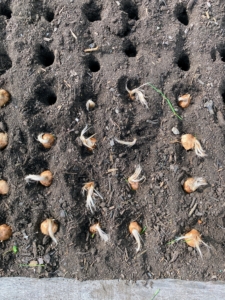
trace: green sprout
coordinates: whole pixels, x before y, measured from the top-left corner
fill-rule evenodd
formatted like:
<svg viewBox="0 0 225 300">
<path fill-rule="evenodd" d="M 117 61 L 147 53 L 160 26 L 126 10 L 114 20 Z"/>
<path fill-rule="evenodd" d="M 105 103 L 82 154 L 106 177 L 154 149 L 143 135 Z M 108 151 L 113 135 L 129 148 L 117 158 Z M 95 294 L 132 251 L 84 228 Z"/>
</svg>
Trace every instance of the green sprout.
<svg viewBox="0 0 225 300">
<path fill-rule="evenodd" d="M 18 247 L 14 245 L 11 249 L 3 253 L 3 258 L 7 253 L 12 252 L 14 254 L 16 254 L 18 251 Z"/>
<path fill-rule="evenodd" d="M 95 234 L 94 232 L 91 236 L 91 238 L 94 238 Z"/>
<path fill-rule="evenodd" d="M 182 120 L 182 116 L 181 118 L 176 112 L 171 102 L 165 95 L 166 94 L 164 94 L 158 89 L 153 85 L 151 83 L 147 83 L 147 85 L 148 85 L 163 97 L 167 102 L 171 110 L 178 119 Z"/>
<path fill-rule="evenodd" d="M 145 225 L 144 227 L 141 231 L 140 234 L 142 235 L 146 232 L 147 228 Z"/>
<path fill-rule="evenodd" d="M 150 299 L 153 300 L 154 300 L 157 295 L 159 294 L 160 290 L 159 288 L 154 294 L 152 298 Z"/>
</svg>

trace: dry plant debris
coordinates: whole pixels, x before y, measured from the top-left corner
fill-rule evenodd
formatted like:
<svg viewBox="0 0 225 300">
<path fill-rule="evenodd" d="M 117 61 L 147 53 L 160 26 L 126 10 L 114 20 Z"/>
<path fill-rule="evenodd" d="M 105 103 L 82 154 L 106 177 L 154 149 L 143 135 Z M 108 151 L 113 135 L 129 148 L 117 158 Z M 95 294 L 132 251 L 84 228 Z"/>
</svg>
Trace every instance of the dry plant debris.
<svg viewBox="0 0 225 300">
<path fill-rule="evenodd" d="M 136 144 L 137 139 L 135 137 L 132 142 L 131 142 L 120 140 L 116 138 L 113 139 L 118 143 L 129 146 L 130 147 L 131 147 Z"/>
</svg>

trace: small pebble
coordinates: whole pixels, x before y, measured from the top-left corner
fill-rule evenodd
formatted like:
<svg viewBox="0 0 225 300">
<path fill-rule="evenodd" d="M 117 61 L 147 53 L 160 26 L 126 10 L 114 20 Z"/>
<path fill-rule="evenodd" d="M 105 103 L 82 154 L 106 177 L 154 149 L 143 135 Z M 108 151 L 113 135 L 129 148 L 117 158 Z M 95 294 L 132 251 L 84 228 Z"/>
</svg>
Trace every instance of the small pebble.
<svg viewBox="0 0 225 300">
<path fill-rule="evenodd" d="M 175 135 L 179 135 L 180 134 L 179 130 L 175 127 L 174 128 L 173 126 L 172 131 Z"/>
</svg>

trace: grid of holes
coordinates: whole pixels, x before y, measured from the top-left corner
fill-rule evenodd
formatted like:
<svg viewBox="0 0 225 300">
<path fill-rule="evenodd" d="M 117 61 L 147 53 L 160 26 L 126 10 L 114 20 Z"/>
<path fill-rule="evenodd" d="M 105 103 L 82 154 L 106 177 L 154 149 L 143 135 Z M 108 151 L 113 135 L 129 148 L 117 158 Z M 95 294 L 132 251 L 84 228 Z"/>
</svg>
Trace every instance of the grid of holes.
<svg viewBox="0 0 225 300">
<path fill-rule="evenodd" d="M 50 66 L 54 61 L 54 55 L 52 51 L 43 47 L 44 46 L 40 45 L 39 59 L 41 64 L 45 67 Z M 135 57 L 137 53 L 136 48 L 131 41 L 127 40 L 124 44 L 124 53 L 129 57 Z M 177 64 L 182 70 L 187 71 L 189 70 L 190 66 L 189 58 L 186 54 L 182 54 L 179 59 Z M 100 69 L 100 65 L 96 58 L 90 55 L 90 59 L 88 61 L 88 66 L 91 72 L 98 72 Z M 123 8 L 128 14 L 130 19 L 138 20 L 138 14 L 135 9 L 129 9 L 129 1 L 124 1 Z M 181 11 L 177 16 L 178 20 L 184 25 L 188 25 L 188 20 L 187 13 L 183 6 L 182 7 Z M 101 20 L 100 13 L 102 9 L 96 8 L 94 4 L 93 7 L 94 15 L 87 17 L 90 22 L 92 22 Z M 50 105 L 54 104 L 56 101 L 56 96 L 54 93 L 50 93 L 46 98 L 46 103 Z M 223 62 L 225 58 L 225 51 L 222 45 L 218 50 Z M 54 13 L 51 11 L 50 16 L 46 16 L 46 20 L 50 22 L 54 17 Z M 225 91 L 221 88 L 221 94 L 224 101 L 225 97 Z M 4 12 L 7 18 L 11 18 L 11 14 Z M 39 93 L 37 91 L 37 96 Z M 41 99 L 42 93 L 40 97 Z M 95 2 L 90 2 L 93 3 Z"/>
</svg>

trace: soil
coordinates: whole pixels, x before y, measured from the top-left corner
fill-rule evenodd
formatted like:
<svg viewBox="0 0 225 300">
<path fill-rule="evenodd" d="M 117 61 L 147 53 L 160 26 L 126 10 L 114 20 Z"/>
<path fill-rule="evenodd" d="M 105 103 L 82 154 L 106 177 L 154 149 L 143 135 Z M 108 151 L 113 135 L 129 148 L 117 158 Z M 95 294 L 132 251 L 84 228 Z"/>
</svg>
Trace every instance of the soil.
<svg viewBox="0 0 225 300">
<path fill-rule="evenodd" d="M 0 58 L 0 86 L 11 93 L 12 99 L 0 112 L 0 129 L 9 135 L 9 145 L 0 152 L 0 176 L 9 182 L 10 188 L 9 194 L 0 198 L 0 224 L 8 224 L 14 229 L 11 239 L 0 244 L 0 276 L 48 277 L 61 276 L 83 280 L 92 279 L 142 279 L 173 278 L 193 280 L 225 280 L 225 205 L 224 201 L 225 155 L 225 110 L 225 7 L 224 0 L 197 1 L 131 0 L 106 1 L 10 0 L 0 2 Z M 125 88 L 133 89 L 149 81 L 168 97 L 182 120 L 173 114 L 164 98 L 149 86 L 143 87 L 149 107 L 149 110 L 137 100 L 131 101 Z M 202 240 L 211 247 L 201 246 L 203 258 L 184 242 L 169 243 L 187 232 L 194 227 L 202 234 Z M 198 139 L 208 155 L 204 158 L 197 157 L 194 151 L 187 151 L 176 141 L 184 133 L 191 133 Z M 86 207 L 86 195 L 82 195 L 82 187 L 89 181 L 94 181 L 96 190 L 102 195 L 103 199 L 96 197 L 96 209 L 93 214 Z M 205 177 L 209 185 L 187 195 L 182 188 L 183 180 L 191 176 Z M 39 174 L 45 170 L 51 170 L 54 176 L 52 185 L 48 188 L 34 182 L 26 183 L 24 177 L 29 174 Z M 53 218 L 58 222 L 59 230 L 55 235 L 58 245 L 40 232 L 40 224 L 47 218 Z M 129 222 L 135 219 L 142 228 L 146 227 L 140 252 L 136 253 L 136 243 L 128 231 Z M 146 180 L 140 184 L 136 192 L 132 192 L 126 181 L 140 163 Z M 86 125 L 91 126 L 85 137 L 95 134 L 97 145 L 93 152 L 82 146 L 79 136 Z M 47 150 L 36 140 L 39 133 L 50 132 L 56 136 L 57 140 L 54 146 Z M 101 241 L 99 235 L 91 236 L 88 227 L 98 221 L 110 238 L 108 244 Z M 188 92 L 192 96 L 191 105 L 183 110 L 177 105 L 178 97 Z M 116 143 L 115 138 L 127 141 L 138 140 L 132 148 Z M 86 103 L 90 98 L 97 104 L 93 110 L 87 112 Z M 213 112 L 206 107 L 209 100 L 213 100 Z M 8 252 L 14 246 L 18 246 L 18 253 Z M 39 266 L 29 267 L 30 261 L 37 261 Z M 179 135 L 173 135 L 172 127 L 179 129 Z M 100 47 L 89 54 L 83 50 Z"/>
</svg>

